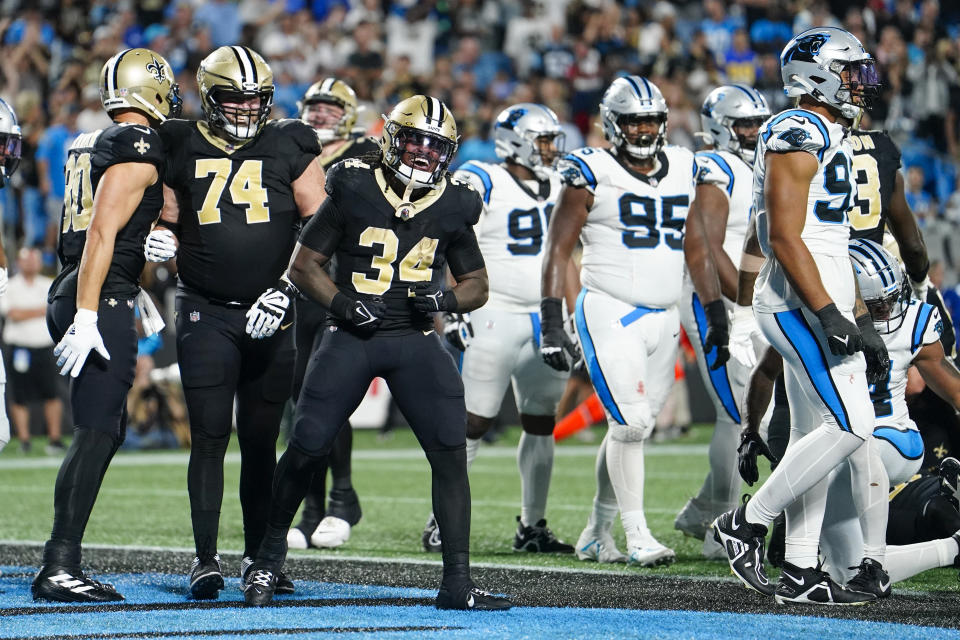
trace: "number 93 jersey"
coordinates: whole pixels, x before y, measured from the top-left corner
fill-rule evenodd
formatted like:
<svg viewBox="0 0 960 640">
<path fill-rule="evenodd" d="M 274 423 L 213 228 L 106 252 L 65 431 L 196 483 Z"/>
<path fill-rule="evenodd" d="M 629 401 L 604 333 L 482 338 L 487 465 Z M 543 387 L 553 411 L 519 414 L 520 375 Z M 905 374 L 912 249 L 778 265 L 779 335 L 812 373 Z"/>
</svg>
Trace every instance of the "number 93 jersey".
<svg viewBox="0 0 960 640">
<path fill-rule="evenodd" d="M 805 218 L 801 238 L 817 263 L 824 286 L 841 311 L 852 309 L 854 298 L 854 284 L 847 251 L 850 233 L 847 214 L 855 188 L 852 173 L 852 150 L 843 127 L 813 112 L 802 109 L 790 109 L 777 114 L 761 126 L 754 168 L 753 208 L 755 212 L 758 236 L 762 251 L 767 258 L 759 274 L 753 303 L 759 311 L 776 312 L 798 308 L 801 301 L 788 282 L 786 274 L 774 258 L 769 240 L 769 222 L 764 195 L 766 154 L 773 153 L 808 152 L 818 161 L 818 168 L 808 188 Z"/>
<path fill-rule="evenodd" d="M 540 285 L 542 264 L 547 226 L 560 186 L 559 176 L 553 172 L 548 182 L 521 181 L 508 172 L 505 166 L 472 161 L 460 167 L 454 176 L 469 182 L 479 193 L 484 203 L 483 213 L 475 229 L 488 273 L 490 285 L 489 299 L 485 307 L 515 312 L 529 313 L 538 311 L 541 297 Z"/>
<path fill-rule="evenodd" d="M 315 130 L 297 120 L 280 120 L 268 122 L 254 139 L 239 148 L 230 145 L 211 134 L 205 122 L 169 120 L 159 128 L 167 150 L 166 184 L 176 192 L 179 209 L 179 248 L 177 257 L 178 275 L 184 285 L 208 298 L 246 303 L 254 301 L 267 288 L 274 286 L 287 265 L 297 237 L 300 216 L 291 185 L 322 151 Z"/>
<path fill-rule="evenodd" d="M 156 166 L 160 179 L 146 189 L 140 202 L 127 223 L 117 232 L 112 260 L 100 293 L 122 296 L 135 295 L 139 289 L 139 277 L 144 265 L 143 243 L 152 225 L 158 217 L 163 203 L 162 185 L 164 158 L 164 146 L 157 132 L 147 126 L 128 123 L 117 123 L 105 129 L 79 135 L 69 147 L 65 168 L 65 190 L 58 253 L 64 268 L 51 288 L 51 297 L 75 296 L 77 268 L 84 250 L 87 230 L 92 220 L 94 198 L 102 177 L 110 166 L 125 163 L 149 163 Z"/>
<path fill-rule="evenodd" d="M 886 220 L 882 213 L 888 210 L 898 171 L 901 165 L 901 153 L 888 134 L 882 131 L 867 131 L 855 130 L 851 133 L 850 141 L 853 152 L 852 168 L 856 186 L 856 196 L 850 210 L 851 238 L 863 238 L 872 240 L 882 245 Z"/>
<path fill-rule="evenodd" d="M 581 233 L 583 248 L 581 279 L 585 288 L 603 293 L 634 306 L 665 308 L 675 305 L 680 300 L 684 269 L 683 240 L 686 215 L 695 197 L 695 177 L 697 170 L 693 152 L 683 148 L 669 145 L 657 154 L 658 166 L 651 175 L 634 172 L 624 167 L 608 149 L 585 147 L 572 152 L 560 161 L 559 170 L 563 184 L 587 189 L 595 198 Z"/>
</svg>

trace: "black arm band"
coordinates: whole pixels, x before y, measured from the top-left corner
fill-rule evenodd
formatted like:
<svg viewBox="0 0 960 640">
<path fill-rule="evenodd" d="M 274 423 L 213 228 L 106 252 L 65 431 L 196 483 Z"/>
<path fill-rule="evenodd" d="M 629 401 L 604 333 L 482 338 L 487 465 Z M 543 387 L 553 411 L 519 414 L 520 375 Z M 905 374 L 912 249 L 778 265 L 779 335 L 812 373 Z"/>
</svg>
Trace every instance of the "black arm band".
<svg viewBox="0 0 960 640">
<path fill-rule="evenodd" d="M 875 331 L 875 328 L 873 324 L 872 317 L 869 312 L 866 312 L 856 318 L 856 326 L 860 329 L 862 333 L 866 331 Z"/>
<path fill-rule="evenodd" d="M 162 227 L 168 229 L 176 235 L 180 234 L 179 233 L 180 227 L 180 223 L 173 223 L 161 218 L 157 220 L 155 227 Z"/>
<path fill-rule="evenodd" d="M 288 277 L 285 272 L 280 278 L 277 284 L 276 289 L 291 298 L 305 298 L 301 292 Z"/>
<path fill-rule="evenodd" d="M 331 301 L 330 306 L 330 311 L 340 319 L 349 320 L 351 316 L 351 311 L 355 301 L 343 293 L 338 292 Z"/>
<path fill-rule="evenodd" d="M 724 303 L 720 298 L 703 306 L 707 320 L 708 327 L 721 328 L 728 328 L 728 321 L 726 309 Z"/>
<path fill-rule="evenodd" d="M 916 283 L 921 283 L 925 280 L 929 272 L 930 262 L 927 258 L 925 265 L 921 270 L 916 273 L 912 273 L 908 270 L 907 270 L 909 278 Z"/>
<path fill-rule="evenodd" d="M 556 298 L 548 297 L 541 300 L 541 325 L 544 332 L 558 328 L 563 329 L 562 299 Z"/>
</svg>

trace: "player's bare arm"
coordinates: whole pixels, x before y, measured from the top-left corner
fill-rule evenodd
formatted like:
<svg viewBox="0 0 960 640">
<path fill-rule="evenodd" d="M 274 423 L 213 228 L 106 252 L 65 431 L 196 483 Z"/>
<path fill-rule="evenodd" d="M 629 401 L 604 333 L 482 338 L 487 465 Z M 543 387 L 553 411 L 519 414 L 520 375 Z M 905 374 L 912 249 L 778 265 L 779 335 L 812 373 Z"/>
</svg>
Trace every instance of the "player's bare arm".
<svg viewBox="0 0 960 640">
<path fill-rule="evenodd" d="M 589 211 L 593 204 L 593 195 L 585 188 L 564 186 L 559 193 L 557 205 L 552 214 L 548 229 L 541 293 L 543 297 L 561 299 L 564 295 L 568 265 L 581 231 L 587 219 Z"/>
<path fill-rule="evenodd" d="M 146 163 L 120 163 L 108 168 L 98 186 L 94 200 L 91 220 L 78 273 L 77 298 L 77 309 L 98 310 L 100 292 L 112 259 L 116 234 L 130 219 L 143 197 L 146 188 L 156 183 L 159 177 L 156 166 Z"/>
<path fill-rule="evenodd" d="M 297 242 L 288 271 L 288 277 L 303 295 L 329 308 L 333 298 L 339 291 L 337 287 L 324 268 L 331 258 Z"/>
<path fill-rule="evenodd" d="M 941 342 L 937 341 L 922 347 L 913 361 L 919 372 L 928 386 L 939 396 L 953 405 L 955 409 L 960 410 L 960 372 L 952 362 L 946 358 Z"/>
<path fill-rule="evenodd" d="M 179 240 L 177 236 L 179 229 L 179 204 L 176 191 L 164 183 L 163 188 L 164 203 L 161 210 L 161 214 L 154 227 L 146 238 L 144 246 L 144 255 L 148 262 L 162 262 L 175 258 L 179 244 Z"/>
<path fill-rule="evenodd" d="M 325 182 L 325 174 L 318 155 L 307 167 L 304 171 L 292 184 L 294 198 L 302 219 L 314 215 L 327 195 L 324 188 Z"/>
<path fill-rule="evenodd" d="M 465 313 L 478 309 L 487 302 L 489 286 L 486 268 L 482 268 L 454 277 L 457 283 L 451 290 L 457 302 L 455 310 L 459 313 Z"/>
<path fill-rule="evenodd" d="M 738 466 L 741 477 L 751 486 L 760 479 L 757 461 L 758 455 L 763 455 L 773 462 L 777 461 L 759 434 L 760 423 L 772 397 L 775 381 L 781 374 L 783 369 L 783 359 L 774 347 L 768 347 L 752 373 L 745 394 L 746 405 L 745 410 L 746 414 L 741 433 L 740 444 L 738 448 Z"/>
<path fill-rule="evenodd" d="M 719 280 L 716 262 L 711 253 L 704 216 L 704 205 L 701 199 L 701 188 L 706 186 L 718 190 L 710 185 L 702 185 L 697 187 L 697 197 L 691 206 L 686 219 L 683 246 L 685 262 L 695 289 L 701 300 L 706 303 L 718 300 L 721 295 L 721 284 Z"/>
<path fill-rule="evenodd" d="M 887 220 L 898 245 L 901 258 L 904 262 L 908 275 L 912 281 L 918 283 L 923 282 L 926 278 L 929 267 L 929 261 L 924 241 L 913 214 L 905 198 L 905 189 L 903 176 L 897 171 L 895 185 L 891 196 L 889 209 L 887 213 Z"/>
<path fill-rule="evenodd" d="M 702 212 L 700 216 L 712 260 L 715 266 L 722 294 L 730 300 L 735 300 L 737 295 L 737 268 L 724 250 L 722 245 L 725 240 L 729 214 L 729 201 L 720 188 L 712 184 L 702 184 L 697 186 L 694 206 Z"/>
<path fill-rule="evenodd" d="M 761 251 L 755 223 L 751 223 L 748 228 L 743 247 L 740 267 L 738 271 L 737 296 L 736 301 L 739 306 L 752 306 L 753 293 L 758 273 L 765 259 Z"/>
</svg>

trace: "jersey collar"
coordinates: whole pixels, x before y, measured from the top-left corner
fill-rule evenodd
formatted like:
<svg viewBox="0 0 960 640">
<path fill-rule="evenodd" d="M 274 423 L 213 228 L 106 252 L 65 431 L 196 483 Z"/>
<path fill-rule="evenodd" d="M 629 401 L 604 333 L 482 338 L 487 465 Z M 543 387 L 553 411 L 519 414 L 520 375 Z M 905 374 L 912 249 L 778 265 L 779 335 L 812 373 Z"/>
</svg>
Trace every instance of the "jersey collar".
<svg viewBox="0 0 960 640">
<path fill-rule="evenodd" d="M 228 154 L 231 154 L 245 146 L 256 139 L 255 137 L 239 145 L 235 145 L 216 136 L 210 129 L 208 125 L 205 121 L 197 121 L 197 127 L 199 131 L 206 140 L 215 147 Z"/>
<path fill-rule="evenodd" d="M 438 201 L 444 192 L 448 184 L 447 178 L 443 177 L 440 186 L 429 191 L 429 193 L 412 203 L 414 206 L 409 218 L 411 219 Z M 381 193 L 391 207 L 397 210 L 402 204 L 406 204 L 402 198 L 395 193 L 388 183 L 383 173 L 383 167 L 377 167 L 374 172 L 374 175 L 379 187 Z"/>
<path fill-rule="evenodd" d="M 622 163 L 610 149 L 604 149 L 631 177 L 655 187 L 667 176 L 669 169 L 669 162 L 666 153 L 662 150 L 657 153 L 657 160 L 660 166 L 658 170 L 652 174 L 647 174 L 635 171 L 629 168 Z"/>
</svg>

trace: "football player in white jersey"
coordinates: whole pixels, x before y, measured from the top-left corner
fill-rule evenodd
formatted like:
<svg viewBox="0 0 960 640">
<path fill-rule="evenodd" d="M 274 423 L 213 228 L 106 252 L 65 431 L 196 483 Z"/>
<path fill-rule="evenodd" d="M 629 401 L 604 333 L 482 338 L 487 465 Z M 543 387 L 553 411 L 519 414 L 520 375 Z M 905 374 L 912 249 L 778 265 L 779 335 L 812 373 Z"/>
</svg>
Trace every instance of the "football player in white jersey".
<svg viewBox="0 0 960 640">
<path fill-rule="evenodd" d="M 852 148 L 846 138 L 847 129 L 877 92 L 879 85 L 873 60 L 854 36 L 839 28 L 824 27 L 807 30 L 792 39 L 781 53 L 781 71 L 786 95 L 799 98 L 797 107 L 779 113 L 762 126 L 754 170 L 754 208 L 759 240 L 766 259 L 756 282 L 753 308 L 763 335 L 784 358 L 786 386 L 792 415 L 790 444 L 779 466 L 751 500 L 714 521 L 715 540 L 725 547 L 732 571 L 745 585 L 782 603 L 857 604 L 876 599 L 876 595 L 842 587 L 818 568 L 818 547 L 830 472 L 841 463 L 851 464 L 852 490 L 864 527 L 864 559 L 861 568 L 875 582 L 883 580 L 882 564 L 885 544 L 887 480 L 873 438 L 874 414 L 867 387 L 867 372 L 875 379 L 887 376 L 887 352 L 862 302 L 857 306 L 856 285 L 847 250 L 849 227 L 847 212 L 855 185 L 851 175 Z M 781 511 L 786 513 L 786 546 L 784 566 L 776 589 L 769 583 L 763 567 L 763 545 L 768 526 Z M 882 519 L 869 517 L 882 509 Z"/>
<path fill-rule="evenodd" d="M 513 546 L 515 551 L 573 553 L 573 546 L 558 540 L 546 525 L 545 513 L 554 457 L 553 431 L 557 404 L 565 388 L 568 373 L 549 368 L 540 357 L 540 278 L 547 225 L 561 185 L 555 167 L 563 145 L 564 133 L 554 112 L 541 104 L 521 103 L 502 110 L 492 128 L 500 165 L 471 161 L 460 167 L 454 176 L 469 182 L 481 194 L 485 208 L 475 229 L 491 283 L 488 303 L 471 314 L 473 334 L 465 348 L 461 368 L 467 408 L 467 469 L 476 458 L 482 436 L 490 429 L 499 410 L 508 384 L 512 383 L 523 432 L 516 455 L 521 478 L 521 511 Z M 429 551 L 433 546 L 425 536 L 424 544 Z"/>
<path fill-rule="evenodd" d="M 698 234 L 688 233 L 685 238 L 686 252 L 697 251 L 697 244 L 706 244 L 700 251 L 713 255 L 727 312 L 734 316 L 734 328 L 743 323 L 755 325 L 750 307 L 736 306 L 738 272 L 734 260 L 739 261 L 750 217 L 753 191 L 753 163 L 760 125 L 771 115 L 765 98 L 753 88 L 741 84 L 716 87 L 705 99 L 701 112 L 702 136 L 710 149 L 697 153 L 697 194 L 695 208 L 703 220 L 706 234 L 703 242 Z M 700 370 L 715 408 L 717 418 L 709 450 L 710 470 L 698 494 L 688 501 L 675 519 L 674 526 L 688 535 L 706 541 L 705 554 L 715 546 L 712 535 L 706 536 L 709 523 L 719 515 L 735 506 L 740 487 L 736 453 L 740 428 L 740 404 L 751 366 L 757 361 L 754 352 L 716 367 L 715 354 L 705 359 L 703 345 L 708 328 L 701 296 L 695 292 L 692 278 L 685 280 L 680 313 L 681 321 L 697 353 Z M 702 261 L 688 258 L 688 274 L 694 274 Z"/>
<path fill-rule="evenodd" d="M 627 563 L 647 566 L 675 561 L 674 552 L 656 540 L 648 528 L 644 511 L 644 446 L 672 384 L 680 327 L 677 305 L 681 297 L 684 258 L 683 243 L 685 218 L 695 195 L 696 165 L 692 151 L 664 144 L 668 107 L 659 89 L 644 77 L 626 76 L 613 80 L 599 106 L 604 135 L 614 148 L 581 148 L 561 159 L 559 169 L 564 185 L 551 219 L 543 275 L 541 311 L 541 353 L 550 366 L 566 371 L 575 348 L 563 330 L 562 302 L 568 260 L 579 237 L 583 245 L 581 276 L 584 287 L 576 302 L 576 328 L 590 376 L 605 409 L 610 427 L 601 445 L 597 463 L 598 492 L 588 524 L 577 543 L 578 558 L 612 562 L 620 558 L 609 530 L 619 508 L 627 539 Z M 712 309 L 717 309 L 726 329 L 722 301 L 716 300 Z"/>
</svg>

